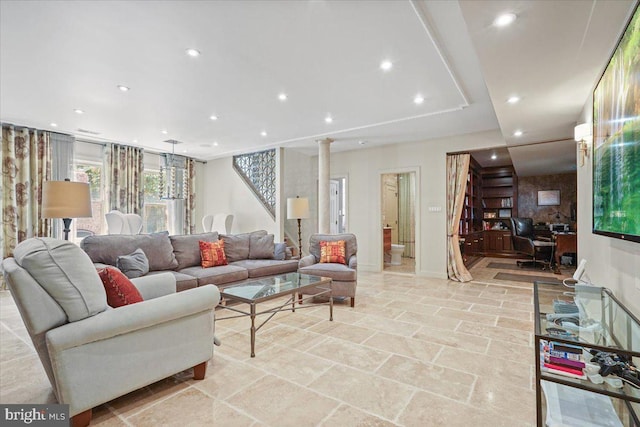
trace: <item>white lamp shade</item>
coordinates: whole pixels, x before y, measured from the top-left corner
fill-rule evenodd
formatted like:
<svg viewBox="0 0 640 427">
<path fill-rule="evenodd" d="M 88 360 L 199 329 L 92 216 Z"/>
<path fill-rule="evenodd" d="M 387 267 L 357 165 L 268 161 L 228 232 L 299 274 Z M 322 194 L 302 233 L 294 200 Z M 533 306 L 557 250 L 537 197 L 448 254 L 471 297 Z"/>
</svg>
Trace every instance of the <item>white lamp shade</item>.
<svg viewBox="0 0 640 427">
<path fill-rule="evenodd" d="M 43 183 L 42 198 L 42 218 L 67 218 L 92 217 L 90 189 L 88 183 L 65 181 L 47 181 Z"/>
<path fill-rule="evenodd" d="M 288 219 L 298 219 L 309 218 L 309 202 L 308 198 L 301 198 L 298 197 L 294 198 L 287 198 L 287 215 Z"/>
</svg>

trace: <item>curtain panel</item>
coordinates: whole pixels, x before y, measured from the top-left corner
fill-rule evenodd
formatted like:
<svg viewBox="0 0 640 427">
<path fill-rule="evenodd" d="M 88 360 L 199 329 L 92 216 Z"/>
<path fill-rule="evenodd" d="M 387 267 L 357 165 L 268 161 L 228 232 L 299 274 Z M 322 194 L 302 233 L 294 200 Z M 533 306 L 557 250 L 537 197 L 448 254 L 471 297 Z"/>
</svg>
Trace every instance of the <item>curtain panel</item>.
<svg viewBox="0 0 640 427">
<path fill-rule="evenodd" d="M 117 210 L 123 213 L 134 213 L 142 216 L 144 203 L 143 178 L 144 165 L 143 158 L 143 149 L 135 147 L 113 144 L 105 146 L 105 162 L 104 173 L 106 184 L 107 205 L 110 210 Z"/>
<path fill-rule="evenodd" d="M 463 208 L 468 172 L 470 161 L 470 154 L 457 154 L 455 155 L 447 155 L 447 216 L 448 250 L 447 267 L 449 279 L 464 282 L 474 279 L 464 265 L 459 243 L 459 224 Z"/>
<path fill-rule="evenodd" d="M 51 236 L 51 220 L 41 218 L 42 202 L 42 192 L 43 182 L 51 180 L 52 166 L 50 136 L 48 132 L 9 125 L 2 125 L 1 151 L 2 155 L 1 193 L 2 205 L 2 223 L 0 229 L 0 255 L 2 259 L 13 256 L 13 250 L 17 244 L 29 238 L 38 236 L 43 237 Z"/>
</svg>

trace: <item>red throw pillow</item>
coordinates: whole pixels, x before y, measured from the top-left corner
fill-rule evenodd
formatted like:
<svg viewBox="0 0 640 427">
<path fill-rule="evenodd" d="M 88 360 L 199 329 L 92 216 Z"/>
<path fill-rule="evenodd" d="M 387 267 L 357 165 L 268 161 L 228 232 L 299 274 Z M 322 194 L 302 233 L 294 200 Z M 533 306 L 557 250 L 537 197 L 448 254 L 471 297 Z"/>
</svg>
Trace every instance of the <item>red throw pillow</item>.
<svg viewBox="0 0 640 427">
<path fill-rule="evenodd" d="M 320 241 L 321 256 L 320 257 L 320 263 L 337 263 L 346 264 L 346 250 L 345 248 L 346 244 L 344 240 L 340 240 L 338 241 Z"/>
<path fill-rule="evenodd" d="M 141 295 L 137 289 L 133 284 L 122 272 L 115 268 L 111 267 L 107 267 L 98 270 L 98 273 L 101 279 L 106 292 L 108 305 L 115 308 L 144 301 Z"/>
<path fill-rule="evenodd" d="M 228 264 L 224 249 L 224 240 L 220 240 L 211 242 L 199 241 L 199 244 L 201 256 L 201 264 L 203 268 L 225 265 Z"/>
</svg>

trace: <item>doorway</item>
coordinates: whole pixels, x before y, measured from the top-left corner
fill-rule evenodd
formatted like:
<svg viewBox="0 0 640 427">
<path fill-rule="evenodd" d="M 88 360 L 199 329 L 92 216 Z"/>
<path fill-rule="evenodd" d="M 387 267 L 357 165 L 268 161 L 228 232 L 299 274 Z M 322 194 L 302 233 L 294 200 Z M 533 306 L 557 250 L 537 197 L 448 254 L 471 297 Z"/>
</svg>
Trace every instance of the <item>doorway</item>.
<svg viewBox="0 0 640 427">
<path fill-rule="evenodd" d="M 346 221 L 347 221 L 346 202 L 346 177 L 339 177 L 337 178 L 331 178 L 329 183 L 330 185 L 330 234 L 339 234 L 347 232 Z"/>
<path fill-rule="evenodd" d="M 383 238 L 383 268 L 385 272 L 415 273 L 416 269 L 415 257 L 416 243 L 416 172 L 403 172 L 401 173 L 385 173 L 381 175 L 381 219 Z"/>
</svg>

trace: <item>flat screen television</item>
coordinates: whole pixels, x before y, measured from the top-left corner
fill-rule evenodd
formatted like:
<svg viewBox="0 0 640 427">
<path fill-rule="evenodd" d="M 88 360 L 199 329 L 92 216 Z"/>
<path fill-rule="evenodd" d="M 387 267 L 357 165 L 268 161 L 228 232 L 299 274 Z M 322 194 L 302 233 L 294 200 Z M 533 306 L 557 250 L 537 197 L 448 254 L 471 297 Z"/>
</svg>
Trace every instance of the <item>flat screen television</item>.
<svg viewBox="0 0 640 427">
<path fill-rule="evenodd" d="M 607 66 L 594 91 L 593 102 L 594 131 L 593 146 L 593 233 L 636 242 L 640 242 L 640 14 L 637 6 Z"/>
</svg>

